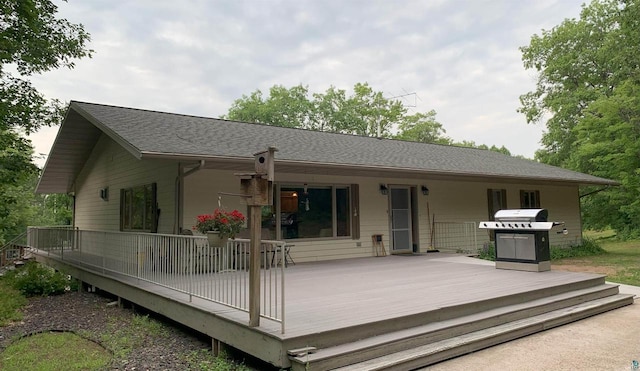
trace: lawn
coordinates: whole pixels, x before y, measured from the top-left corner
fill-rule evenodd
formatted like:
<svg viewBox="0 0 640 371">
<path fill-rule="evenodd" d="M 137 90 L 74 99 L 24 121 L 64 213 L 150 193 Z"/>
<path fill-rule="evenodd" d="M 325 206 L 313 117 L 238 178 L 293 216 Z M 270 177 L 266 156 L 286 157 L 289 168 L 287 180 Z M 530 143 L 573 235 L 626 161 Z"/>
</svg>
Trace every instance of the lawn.
<svg viewBox="0 0 640 371">
<path fill-rule="evenodd" d="M 63 273 L 56 273 L 50 269 L 34 263 L 0 277 L 0 339 L 10 339 L 5 348 L 0 348 L 0 370 L 10 371 L 15 370 L 103 370 L 129 363 L 130 355 L 134 352 L 144 352 L 146 345 L 150 344 L 155 347 L 166 346 L 166 354 L 172 353 L 172 336 L 181 330 L 168 323 L 164 323 L 145 315 L 139 315 L 133 311 L 121 316 L 110 316 L 108 312 L 95 310 L 88 301 L 79 301 L 72 308 L 85 311 L 93 316 L 91 321 L 105 321 L 105 330 L 98 329 L 92 332 L 85 330 L 78 330 L 74 332 L 52 332 L 46 331 L 21 338 L 17 336 L 6 337 L 3 328 L 19 324 L 29 303 L 25 295 L 34 296 L 45 296 L 52 292 L 52 288 L 62 284 L 62 293 L 69 283 Z M 188 347 L 173 355 L 187 363 L 186 370 L 230 370 L 243 371 L 252 369 L 225 357 L 215 357 L 208 349 L 202 349 L 196 341 L 191 352 Z M 32 322 L 35 317 L 41 320 L 44 328 L 59 327 L 48 320 L 45 312 L 31 314 Z M 63 312 L 70 308 L 61 308 Z M 53 296 L 42 300 L 53 299 Z"/>
<path fill-rule="evenodd" d="M 606 252 L 606 254 L 570 258 L 552 261 L 552 265 L 553 269 L 564 269 L 574 271 L 580 271 L 606 274 L 608 281 L 625 284 L 640 286 L 640 240 L 624 241 L 618 241 L 611 232 L 591 232 L 584 235 L 594 239 Z"/>
</svg>

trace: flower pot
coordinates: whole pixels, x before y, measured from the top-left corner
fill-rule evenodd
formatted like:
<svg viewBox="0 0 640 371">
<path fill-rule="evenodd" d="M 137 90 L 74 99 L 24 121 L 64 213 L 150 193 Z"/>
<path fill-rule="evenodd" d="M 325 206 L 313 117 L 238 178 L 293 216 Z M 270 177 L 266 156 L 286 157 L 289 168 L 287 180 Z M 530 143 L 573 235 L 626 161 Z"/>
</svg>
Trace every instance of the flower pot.
<svg viewBox="0 0 640 371">
<path fill-rule="evenodd" d="M 228 237 L 221 237 L 218 231 L 209 231 L 208 233 L 207 231 L 207 236 L 209 243 L 210 247 L 224 247 L 227 245 Z"/>
</svg>

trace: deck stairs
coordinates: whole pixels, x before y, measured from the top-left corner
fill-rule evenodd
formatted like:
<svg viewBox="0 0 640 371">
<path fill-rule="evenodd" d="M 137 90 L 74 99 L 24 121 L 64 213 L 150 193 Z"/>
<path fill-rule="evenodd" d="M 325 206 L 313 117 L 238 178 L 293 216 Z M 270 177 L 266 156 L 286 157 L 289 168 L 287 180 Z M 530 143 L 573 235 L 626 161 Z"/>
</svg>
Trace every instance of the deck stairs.
<svg viewBox="0 0 640 371">
<path fill-rule="evenodd" d="M 575 283 L 565 284 L 550 288 L 488 299 L 484 301 L 441 308 L 409 317 L 391 319 L 372 324 L 365 327 L 357 326 L 325 334 L 318 334 L 312 339 L 308 339 L 308 346 L 288 351 L 293 370 L 412 370 L 568 323 L 634 303 L 633 295 L 620 294 L 617 285 L 605 283 L 604 276 L 596 276 L 592 279 Z"/>
</svg>

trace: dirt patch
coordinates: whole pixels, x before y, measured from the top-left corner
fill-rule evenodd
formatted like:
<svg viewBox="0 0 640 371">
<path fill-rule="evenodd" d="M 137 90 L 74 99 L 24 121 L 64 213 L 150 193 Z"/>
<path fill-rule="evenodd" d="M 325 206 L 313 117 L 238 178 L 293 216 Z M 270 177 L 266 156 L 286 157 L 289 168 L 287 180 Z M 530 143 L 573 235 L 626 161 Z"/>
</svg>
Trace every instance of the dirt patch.
<svg viewBox="0 0 640 371">
<path fill-rule="evenodd" d="M 552 266 L 552 270 L 558 270 L 574 272 L 583 272 L 588 273 L 603 274 L 609 276 L 617 274 L 617 270 L 613 267 L 605 266 L 576 265 L 553 264 Z"/>
</svg>

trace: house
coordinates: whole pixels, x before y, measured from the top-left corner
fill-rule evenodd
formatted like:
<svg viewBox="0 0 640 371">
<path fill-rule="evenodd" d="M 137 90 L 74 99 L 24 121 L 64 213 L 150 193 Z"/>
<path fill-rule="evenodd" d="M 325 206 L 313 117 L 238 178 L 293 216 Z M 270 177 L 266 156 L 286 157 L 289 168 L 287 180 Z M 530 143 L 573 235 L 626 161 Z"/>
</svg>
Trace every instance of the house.
<svg viewBox="0 0 640 371">
<path fill-rule="evenodd" d="M 497 210 L 507 208 L 547 208 L 551 219 L 564 222 L 569 234 L 549 233 L 552 246 L 581 243 L 579 192 L 582 185 L 616 185 L 613 181 L 483 150 L 284 128 L 72 101 L 36 190 L 42 193 L 68 192 L 74 195 L 74 228 L 31 227 L 27 233 L 27 245 L 39 261 L 66 272 L 87 285 L 99 288 L 211 336 L 214 351 L 229 345 L 278 367 L 296 370 L 371 369 L 373 364 L 400 369 L 413 369 L 633 303 L 633 296 L 622 294 L 601 275 L 556 271 L 533 272 L 494 268 L 491 263 L 454 254 L 413 254 L 434 248 L 473 251 L 491 242 L 492 234 L 478 228 L 478 222 L 492 217 Z M 257 241 L 237 239 L 223 246 L 216 246 L 201 236 L 187 236 L 198 214 L 209 213 L 218 206 L 247 211 L 237 174 L 254 171 L 254 154 L 276 146 L 273 206 L 261 210 L 262 241 L 256 250 Z M 287 244 L 295 244 L 290 255 L 299 264 L 289 267 L 272 261 L 278 251 L 282 262 Z M 384 258 L 366 258 L 381 252 L 377 236 L 391 255 Z"/>
<path fill-rule="evenodd" d="M 48 159 L 37 189 L 38 193 L 71 193 L 75 200 L 74 225 L 80 229 L 154 232 L 176 234 L 191 229 L 198 214 L 209 213 L 218 206 L 247 211 L 242 198 L 231 195 L 239 192 L 239 179 L 233 174 L 253 170 L 253 154 L 272 146 L 276 146 L 274 206 L 263 209 L 263 227 L 271 239 L 295 241 L 292 257 L 298 262 L 372 256 L 372 235 L 382 235 L 382 241 L 390 253 L 424 252 L 433 247 L 474 250 L 491 241 L 490 233 L 476 230 L 477 221 L 490 219 L 497 210 L 507 208 L 547 208 L 551 220 L 564 221 L 569 234 L 551 233 L 551 245 L 579 244 L 582 238 L 579 197 L 580 185 L 617 185 L 614 181 L 485 150 L 311 131 L 72 101 Z"/>
</svg>

